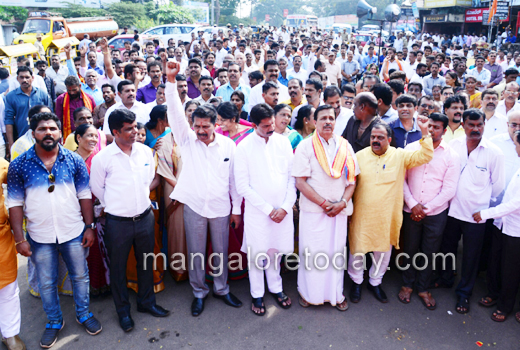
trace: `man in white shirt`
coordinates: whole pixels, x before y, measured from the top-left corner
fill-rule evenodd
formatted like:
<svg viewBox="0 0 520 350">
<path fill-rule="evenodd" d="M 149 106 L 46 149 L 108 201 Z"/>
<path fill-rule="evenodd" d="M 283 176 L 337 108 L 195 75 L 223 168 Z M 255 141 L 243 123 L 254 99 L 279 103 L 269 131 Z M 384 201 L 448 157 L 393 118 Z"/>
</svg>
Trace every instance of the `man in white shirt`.
<svg viewBox="0 0 520 350">
<path fill-rule="evenodd" d="M 295 178 L 291 176 L 293 153 L 291 145 L 287 137 L 274 132 L 274 110 L 265 104 L 258 104 L 251 109 L 250 116 L 255 131 L 238 145 L 235 156 L 234 172 L 238 194 L 245 198 L 244 241 L 248 244 L 242 246 L 242 251 L 248 255 L 250 289 L 252 297 L 252 311 L 259 316 L 264 316 L 266 308 L 263 299 L 265 289 L 264 284 L 264 270 L 269 291 L 275 298 L 279 306 L 287 310 L 291 305 L 291 299 L 283 292 L 282 279 L 280 275 L 280 263 L 282 255 L 292 254 L 294 246 L 293 206 L 296 200 Z"/>
<path fill-rule="evenodd" d="M 137 263 L 138 288 L 137 299 L 137 311 L 149 313 L 155 317 L 167 317 L 170 312 L 156 304 L 153 275 L 153 266 L 146 265 L 154 260 L 147 261 L 147 255 L 153 255 L 155 243 L 155 220 L 150 201 L 150 187 L 155 176 L 155 164 L 153 154 L 147 146 L 136 142 L 137 130 L 136 115 L 129 109 L 118 109 L 111 114 L 109 123 L 110 131 L 114 136 L 114 142 L 98 153 L 92 162 L 90 181 L 92 191 L 103 207 L 106 214 L 105 239 L 110 260 L 110 275 L 111 289 L 120 325 L 125 332 L 132 330 L 134 325 L 130 312 L 131 307 L 126 282 L 126 275 L 128 256 L 133 246 Z"/>
<path fill-rule="evenodd" d="M 215 108 L 211 105 L 205 105 L 197 108 L 192 114 L 193 131 L 186 119 L 177 91 L 176 76 L 179 72 L 179 65 L 174 62 L 168 62 L 166 72 L 168 80 L 166 87 L 166 101 L 170 107 L 167 112 L 168 119 L 176 143 L 183 154 L 183 169 L 177 183 L 170 197 L 184 204 L 184 220 L 189 261 L 189 277 L 195 298 L 191 306 L 192 316 L 199 316 L 204 311 L 204 301 L 209 293 L 209 288 L 205 281 L 205 269 L 204 269 L 208 228 L 211 236 L 213 253 L 208 259 L 210 267 L 218 271 L 210 271 L 213 276 L 213 296 L 223 300 L 228 305 L 235 307 L 243 306 L 241 301 L 229 292 L 229 286 L 227 285 L 229 228 L 230 222 L 232 227 L 238 227 L 241 222 L 241 199 L 236 190 L 233 168 L 236 145 L 230 138 L 214 132 L 217 115 Z M 240 258 L 238 262 L 240 269 L 245 268 Z M 212 264 L 218 261 L 218 266 Z"/>
<path fill-rule="evenodd" d="M 490 82 L 491 77 L 491 73 L 488 69 L 484 68 L 485 60 L 483 56 L 477 56 L 475 60 L 475 68 L 469 70 L 467 74 L 474 77 L 477 81 L 477 85 L 480 91 L 485 91 L 486 87 Z"/>
<path fill-rule="evenodd" d="M 520 110 L 520 103 L 518 99 L 520 91 L 520 86 L 514 81 L 513 81 L 506 84 L 505 90 L 503 91 L 503 95 L 504 99 L 499 102 L 497 106 L 497 112 L 507 117 L 514 111 Z"/>
<path fill-rule="evenodd" d="M 354 115 L 352 109 L 346 108 L 342 106 L 341 96 L 341 90 L 336 86 L 329 86 L 323 91 L 324 100 L 324 104 L 331 105 L 334 109 L 335 115 L 336 121 L 335 119 L 334 134 L 342 137 L 343 132 L 345 129 L 349 119 Z"/>
<path fill-rule="evenodd" d="M 45 70 L 45 74 L 54 80 L 55 84 L 55 90 L 56 96 L 58 96 L 66 92 L 67 92 L 64 82 L 68 75 L 69 75 L 69 71 L 66 66 L 60 64 L 60 55 L 53 55 L 51 58 L 51 67 L 49 67 Z"/>
<path fill-rule="evenodd" d="M 497 112 L 496 109 L 499 100 L 498 93 L 493 89 L 487 89 L 482 93 L 481 97 L 482 105 L 482 109 L 486 116 L 485 127 L 483 137 L 490 139 L 495 136 L 508 132 L 507 121 L 505 116 Z"/>
<path fill-rule="evenodd" d="M 279 73 L 279 63 L 274 60 L 267 60 L 264 64 L 264 72 L 265 80 L 252 88 L 249 98 L 249 110 L 257 104 L 261 103 L 265 103 L 264 99 L 262 96 L 262 87 L 266 81 L 270 81 L 278 86 L 279 96 L 279 101 L 284 101 L 290 98 L 287 87 L 278 81 Z"/>
<path fill-rule="evenodd" d="M 330 85 L 334 85 L 337 86 L 340 84 L 342 76 L 341 72 L 342 72 L 341 66 L 335 62 L 336 56 L 336 52 L 335 52 L 331 50 L 328 53 L 327 59 L 321 62 L 325 65 L 325 74 L 327 75 L 328 79 Z"/>
<path fill-rule="evenodd" d="M 287 78 L 289 81 L 293 78 L 297 78 L 302 82 L 306 81 L 308 76 L 308 72 L 304 69 L 302 67 L 302 60 L 301 56 L 297 55 L 296 54 L 293 58 L 293 68 L 288 69 L 287 72 Z"/>
<path fill-rule="evenodd" d="M 216 43 L 216 47 L 217 51 L 216 50 L 215 66 L 218 68 L 222 67 L 222 64 L 224 60 L 224 58 L 228 53 L 228 52 L 223 46 L 223 42 L 221 39 L 217 39 Z M 183 69 L 182 71 L 181 69 L 181 73 L 184 73 Z"/>
<path fill-rule="evenodd" d="M 469 300 L 478 274 L 480 257 L 484 241 L 485 229 L 485 222 L 477 223 L 473 217 L 474 213 L 488 207 L 492 198 L 496 198 L 504 189 L 505 185 L 504 155 L 500 149 L 490 141 L 483 137 L 485 122 L 485 116 L 482 111 L 475 109 L 468 109 L 463 114 L 463 125 L 465 136 L 453 140 L 449 146 L 460 155 L 461 172 L 455 197 L 451 200 L 446 227 L 441 246 L 441 252 L 444 256 L 445 266 L 441 267 L 440 278 L 434 283 L 433 287 L 451 287 L 454 283 L 456 266 L 455 259 L 460 238 L 464 238 L 462 261 L 461 279 L 455 291 L 458 299 L 455 309 L 458 313 L 465 314 L 470 311 L 470 304 Z M 450 253 L 451 259 L 446 256 Z"/>
<path fill-rule="evenodd" d="M 107 143 L 112 143 L 113 137 L 109 125 L 109 120 L 111 113 L 117 109 L 127 109 L 133 112 L 136 116 L 136 121 L 145 124 L 150 119 L 146 105 L 136 100 L 136 93 L 135 84 L 128 80 L 122 80 L 117 86 L 118 95 L 121 99 L 121 102 L 118 102 L 108 109 L 105 115 L 103 126 L 103 130 L 107 136 Z"/>
<path fill-rule="evenodd" d="M 404 33 L 400 32 L 397 37 L 394 41 L 393 47 L 395 48 L 397 52 L 402 51 L 403 49 L 403 34 Z"/>
<path fill-rule="evenodd" d="M 48 94 L 48 91 L 44 79 L 39 75 L 33 71 L 33 75 L 32 86 L 37 88 L 43 91 Z M 8 92 L 13 91 L 20 87 L 20 83 L 18 82 L 16 74 L 12 74 L 8 81 L 9 83 L 9 87 Z M 25 65 L 29 67 L 29 60 L 25 57 L 21 56 L 17 58 L 17 66 L 18 68 Z"/>
</svg>

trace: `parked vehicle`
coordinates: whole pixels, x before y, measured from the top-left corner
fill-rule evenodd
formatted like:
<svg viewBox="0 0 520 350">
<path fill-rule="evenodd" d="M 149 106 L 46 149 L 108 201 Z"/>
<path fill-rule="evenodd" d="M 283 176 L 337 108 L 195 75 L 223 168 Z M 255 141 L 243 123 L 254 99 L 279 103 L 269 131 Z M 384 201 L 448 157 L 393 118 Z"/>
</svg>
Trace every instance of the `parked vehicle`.
<svg viewBox="0 0 520 350">
<path fill-rule="evenodd" d="M 176 42 L 179 40 L 187 41 L 191 41 L 191 33 L 195 28 L 201 26 L 194 24 L 166 24 L 151 28 L 143 32 L 144 35 L 155 36 L 159 37 L 163 42 L 167 43 L 169 39 L 173 38 Z"/>
<path fill-rule="evenodd" d="M 343 33 L 343 30 L 346 29 L 346 32 L 349 34 L 353 33 L 352 32 L 352 26 L 349 24 L 339 23 L 335 23 L 329 27 L 336 33 Z"/>
</svg>

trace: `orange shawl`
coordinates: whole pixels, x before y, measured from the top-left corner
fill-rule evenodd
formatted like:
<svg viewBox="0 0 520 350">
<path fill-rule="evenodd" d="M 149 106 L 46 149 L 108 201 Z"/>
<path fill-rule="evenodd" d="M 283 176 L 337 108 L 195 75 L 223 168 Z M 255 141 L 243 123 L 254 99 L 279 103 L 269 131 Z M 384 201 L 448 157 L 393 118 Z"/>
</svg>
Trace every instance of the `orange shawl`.
<svg viewBox="0 0 520 350">
<path fill-rule="evenodd" d="M 69 93 L 65 93 L 63 104 L 63 127 L 62 125 L 63 133 L 63 138 L 65 141 L 71 133 L 70 110 L 70 98 Z M 87 94 L 82 91 L 80 91 L 81 96 L 85 107 L 89 109 L 92 113 L 93 109 L 92 103 Z"/>
<path fill-rule="evenodd" d="M 395 62 L 396 62 L 398 66 L 400 71 L 405 72 L 401 63 L 397 58 L 395 58 Z M 388 71 L 389 73 L 389 68 L 390 62 L 388 62 L 385 69 L 383 73 L 383 79 L 385 74 L 386 75 L 389 76 Z M 389 79 L 384 81 L 386 82 L 384 83 L 388 83 Z M 406 79 L 407 81 L 409 80 L 407 79 Z"/>
<path fill-rule="evenodd" d="M 338 137 L 336 148 L 336 152 L 332 166 L 330 168 L 323 145 L 319 137 L 317 132 L 315 132 L 312 137 L 312 143 L 315 155 L 320 165 L 327 175 L 335 179 L 340 178 L 344 169 L 347 180 L 352 183 L 355 182 L 355 164 L 351 153 L 348 147 L 347 142 L 344 138 Z"/>
</svg>

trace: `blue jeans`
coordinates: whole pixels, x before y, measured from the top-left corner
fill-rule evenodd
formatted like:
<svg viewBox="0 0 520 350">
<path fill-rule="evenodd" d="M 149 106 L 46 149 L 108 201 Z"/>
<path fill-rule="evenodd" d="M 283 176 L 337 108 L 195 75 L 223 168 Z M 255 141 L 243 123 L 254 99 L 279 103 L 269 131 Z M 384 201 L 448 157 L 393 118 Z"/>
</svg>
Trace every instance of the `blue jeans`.
<svg viewBox="0 0 520 350">
<path fill-rule="evenodd" d="M 62 319 L 62 313 L 59 302 L 57 285 L 58 283 L 58 257 L 60 253 L 65 261 L 73 287 L 73 296 L 75 304 L 76 314 L 78 319 L 89 314 L 89 276 L 86 258 L 88 249 L 81 246 L 83 236 L 82 232 L 78 237 L 63 243 L 44 244 L 33 241 L 28 233 L 27 239 L 31 246 L 32 253 L 31 257 L 32 261 L 36 268 L 40 293 L 44 310 L 47 315 L 48 320 L 53 323 L 61 323 Z"/>
</svg>

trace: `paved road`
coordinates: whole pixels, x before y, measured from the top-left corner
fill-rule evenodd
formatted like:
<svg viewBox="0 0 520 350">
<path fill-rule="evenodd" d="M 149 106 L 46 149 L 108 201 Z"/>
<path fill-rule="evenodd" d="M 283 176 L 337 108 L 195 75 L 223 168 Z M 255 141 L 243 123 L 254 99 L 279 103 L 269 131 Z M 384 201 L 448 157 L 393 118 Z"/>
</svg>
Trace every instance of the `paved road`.
<svg viewBox="0 0 520 350">
<path fill-rule="evenodd" d="M 396 296 L 400 286 L 400 274 L 396 271 L 388 271 L 384 279 L 384 286 L 390 300 L 389 304 L 380 304 L 364 287 L 361 303 L 351 304 L 348 311 L 340 312 L 328 305 L 304 309 L 297 304 L 296 271 L 283 276 L 285 291 L 295 302 L 292 308 L 285 310 L 278 307 L 271 296 L 266 296 L 267 314 L 263 317 L 255 316 L 250 310 L 249 280 L 230 282 L 231 291 L 246 304 L 240 309 L 230 308 L 220 300 L 209 297 L 203 314 L 197 318 L 191 317 L 190 310 L 192 295 L 189 282 L 175 283 L 168 274 L 166 281 L 166 289 L 157 295 L 158 304 L 174 311 L 169 318 L 159 319 L 134 311 L 133 316 L 136 326 L 132 332 L 126 334 L 120 329 L 111 296 L 92 300 L 90 309 L 103 324 L 103 332 L 96 336 L 90 336 L 75 322 L 73 301 L 72 297 L 60 297 L 66 325 L 53 349 L 155 349 L 383 349 L 479 349 L 476 341 L 481 341 L 484 348 L 509 349 L 520 349 L 520 325 L 512 316 L 504 323 L 495 323 L 489 317 L 493 310 L 477 306 L 477 297 L 483 295 L 485 284 L 484 278 L 479 276 L 469 315 L 459 315 L 454 311 L 455 301 L 454 291 L 444 289 L 433 292 L 439 307 L 434 311 L 427 310 L 415 294 L 410 305 L 401 305 Z M 27 287 L 25 258 L 20 257 L 19 281 L 21 293 L 22 317 L 21 335 L 29 349 L 39 349 L 39 342 L 46 320 L 40 301 L 29 294 Z M 132 310 L 136 309 L 135 294 L 131 292 Z M 345 273 L 346 294 L 351 283 Z"/>
</svg>

